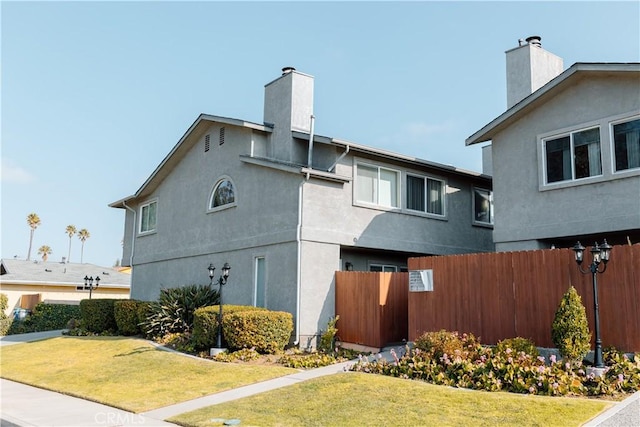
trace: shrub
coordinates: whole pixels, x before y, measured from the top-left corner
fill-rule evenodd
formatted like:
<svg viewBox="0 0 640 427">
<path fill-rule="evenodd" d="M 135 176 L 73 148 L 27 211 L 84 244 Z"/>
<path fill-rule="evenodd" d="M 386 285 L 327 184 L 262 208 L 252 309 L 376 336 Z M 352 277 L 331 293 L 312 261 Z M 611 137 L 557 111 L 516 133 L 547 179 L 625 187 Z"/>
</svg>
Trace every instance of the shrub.
<svg viewBox="0 0 640 427">
<path fill-rule="evenodd" d="M 213 305 L 219 303 L 219 292 L 205 285 L 190 285 L 176 288 L 162 289 L 157 303 L 152 303 L 148 314 L 146 318 L 142 323 L 143 330 L 148 337 L 161 337 L 168 333 L 173 333 L 192 332 L 194 312 L 197 308 Z"/>
<path fill-rule="evenodd" d="M 94 333 L 115 332 L 117 329 L 117 325 L 114 313 L 114 305 L 117 300 L 113 299 L 85 299 L 80 302 L 80 310 L 82 325 L 88 331 Z"/>
<path fill-rule="evenodd" d="M 80 309 L 78 305 L 64 304 L 54 304 L 38 303 L 34 308 L 33 312 L 22 321 L 14 321 L 7 332 L 7 334 L 14 334 L 64 329 L 70 319 L 75 318 L 80 316 Z"/>
<path fill-rule="evenodd" d="M 141 331 L 138 319 L 138 301 L 134 300 L 116 300 L 114 304 L 114 315 L 116 322 L 118 333 L 124 335 L 138 335 Z"/>
<path fill-rule="evenodd" d="M 203 349 L 214 347 L 217 343 L 219 305 L 197 308 L 194 313 L 193 336 L 193 340 L 196 348 Z M 266 311 L 266 309 L 261 307 L 238 305 L 223 305 L 223 318 L 226 314 L 242 311 Z"/>
<path fill-rule="evenodd" d="M 293 330 L 293 317 L 291 313 L 285 312 L 251 310 L 249 311 L 240 311 L 229 313 L 223 316 L 223 330 L 224 336 L 229 346 L 234 349 L 253 348 L 260 353 L 274 353 L 283 349 L 288 344 Z"/>
<path fill-rule="evenodd" d="M 605 351 L 604 359 L 608 369 L 602 377 L 587 374 L 579 362 L 574 365 L 568 362 L 560 362 L 552 355 L 548 365 L 543 357 L 534 357 L 524 352 L 516 353 L 507 349 L 503 352 L 484 347 L 477 348 L 477 358 L 473 361 L 450 357 L 446 353 L 439 359 L 433 359 L 429 353 L 419 349 L 412 350 L 406 347 L 404 352 L 398 355 L 391 349 L 393 360 L 389 362 L 380 355 L 372 360 L 363 357 L 350 369 L 354 371 L 380 374 L 409 379 L 426 381 L 434 384 L 488 391 L 502 391 L 553 396 L 576 395 L 614 395 L 620 393 L 631 393 L 640 390 L 640 353 L 632 360 L 622 353 L 611 350 Z"/>
<path fill-rule="evenodd" d="M 415 347 L 427 353 L 435 360 L 439 360 L 445 355 L 452 357 L 459 357 L 463 359 L 473 359 L 476 355 L 479 345 L 478 341 L 473 334 L 464 334 L 460 335 L 457 331 L 451 332 L 445 330 L 441 330 L 436 332 L 426 332 L 415 340 Z"/>
<path fill-rule="evenodd" d="M 8 317 L 6 313 L 6 309 L 8 308 L 8 297 L 5 293 L 0 293 L 0 321 L 1 319 L 5 319 Z"/>
<path fill-rule="evenodd" d="M 326 353 L 330 353 L 334 351 L 335 337 L 338 331 L 336 324 L 339 319 L 339 314 L 333 318 L 329 320 L 326 331 L 322 332 L 320 339 L 319 350 Z"/>
<path fill-rule="evenodd" d="M 507 354 L 507 349 L 509 349 L 516 355 L 522 352 L 535 358 L 539 357 L 539 352 L 537 348 L 534 343 L 530 339 L 519 337 L 510 338 L 499 341 L 496 346 L 496 351 L 503 354 Z"/>
<path fill-rule="evenodd" d="M 589 331 L 586 313 L 580 296 L 572 285 L 561 300 L 552 324 L 552 340 L 564 358 L 571 363 L 575 363 L 581 360 L 586 355 L 590 348 L 590 343 L 591 335 Z"/>
<path fill-rule="evenodd" d="M 0 336 L 4 336 L 8 334 L 8 333 L 11 328 L 13 322 L 13 318 L 7 317 L 5 318 L 0 319 Z"/>
<path fill-rule="evenodd" d="M 239 362 L 237 361 L 246 362 L 256 360 L 260 358 L 260 354 L 252 348 L 250 349 L 245 348 L 231 353 L 227 352 L 223 352 L 216 355 L 213 359 L 219 362 Z"/>
</svg>

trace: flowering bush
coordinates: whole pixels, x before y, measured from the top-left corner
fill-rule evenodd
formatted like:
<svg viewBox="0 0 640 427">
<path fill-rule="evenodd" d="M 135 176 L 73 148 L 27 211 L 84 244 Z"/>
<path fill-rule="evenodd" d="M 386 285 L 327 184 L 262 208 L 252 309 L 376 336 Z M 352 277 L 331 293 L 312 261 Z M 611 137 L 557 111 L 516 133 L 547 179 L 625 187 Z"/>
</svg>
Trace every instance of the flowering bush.
<svg viewBox="0 0 640 427">
<path fill-rule="evenodd" d="M 416 348 L 412 349 L 406 347 L 404 353 L 399 356 L 392 351 L 393 361 L 388 361 L 380 357 L 360 357 L 359 361 L 351 367 L 352 371 L 380 374 L 429 382 L 434 384 L 488 391 L 501 391 L 552 396 L 577 395 L 612 395 L 618 393 L 628 393 L 640 390 L 640 354 L 636 354 L 633 361 L 613 349 L 607 351 L 604 358 L 608 368 L 606 374 L 599 378 L 592 374 L 588 375 L 580 362 L 574 364 L 558 360 L 552 355 L 548 364 L 543 357 L 536 357 L 523 351 L 517 352 L 508 347 L 500 350 L 478 345 L 471 352 L 468 346 L 461 349 L 447 344 L 443 347 L 453 348 L 453 354 L 443 352 L 439 358 L 433 356 L 440 353 L 431 348 L 428 352 L 418 346 L 416 341 Z M 436 336 L 440 338 L 448 336 L 441 330 Z M 438 341 L 449 343 L 449 337 Z"/>
</svg>

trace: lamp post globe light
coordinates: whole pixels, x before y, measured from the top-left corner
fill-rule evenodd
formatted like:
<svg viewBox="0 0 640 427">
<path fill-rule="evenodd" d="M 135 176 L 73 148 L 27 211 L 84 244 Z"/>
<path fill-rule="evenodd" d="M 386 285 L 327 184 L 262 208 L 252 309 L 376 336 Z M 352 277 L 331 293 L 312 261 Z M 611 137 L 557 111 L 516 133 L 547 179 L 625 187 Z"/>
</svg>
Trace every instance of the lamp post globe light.
<svg viewBox="0 0 640 427">
<path fill-rule="evenodd" d="M 584 270 L 581 265 L 584 260 L 584 255 L 585 247 L 578 241 L 572 249 L 575 253 L 575 260 L 578 265 L 579 271 L 584 274 L 592 273 L 592 279 L 594 298 L 594 318 L 595 340 L 594 363 L 594 367 L 599 370 L 598 374 L 602 374 L 605 367 L 602 354 L 602 343 L 600 335 L 599 320 L 599 311 L 597 281 L 597 274 L 601 274 L 605 272 L 610 258 L 612 247 L 605 241 L 600 245 L 596 242 L 590 251 L 592 256 L 592 260 L 587 270 Z M 600 270 L 600 265 L 604 266 Z"/>
<path fill-rule="evenodd" d="M 94 287 L 98 288 L 99 284 L 100 280 L 101 280 L 99 276 L 96 276 L 95 280 L 92 276 L 89 277 L 85 275 L 84 280 L 84 289 L 86 290 L 88 289 L 90 293 L 89 299 L 93 298 L 92 297 L 92 291 Z M 94 284 L 94 280 L 95 282 L 95 287 Z"/>
<path fill-rule="evenodd" d="M 225 351 L 226 349 L 222 348 L 222 316 L 223 312 L 222 289 L 227 282 L 230 272 L 231 267 L 230 267 L 229 263 L 225 263 L 222 268 L 222 273 L 218 280 L 219 290 L 219 311 L 218 322 L 217 343 L 217 347 L 210 349 L 210 355 L 214 356 L 220 353 Z M 210 280 L 210 286 L 212 288 L 215 274 L 215 267 L 211 262 L 208 268 L 208 273 Z"/>
</svg>

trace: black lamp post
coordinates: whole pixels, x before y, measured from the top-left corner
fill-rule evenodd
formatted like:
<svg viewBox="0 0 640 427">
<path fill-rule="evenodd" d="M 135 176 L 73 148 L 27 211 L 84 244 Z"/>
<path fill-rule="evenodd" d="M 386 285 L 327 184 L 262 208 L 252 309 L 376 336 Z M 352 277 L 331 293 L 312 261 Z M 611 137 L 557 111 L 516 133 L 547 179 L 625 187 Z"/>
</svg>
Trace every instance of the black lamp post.
<svg viewBox="0 0 640 427">
<path fill-rule="evenodd" d="M 578 265 L 580 272 L 586 274 L 591 273 L 593 286 L 594 298 L 594 314 L 595 336 L 594 366 L 597 368 L 604 368 L 602 353 L 602 344 L 600 335 L 599 320 L 599 310 L 597 284 L 597 273 L 601 274 L 605 272 L 610 256 L 612 247 L 605 241 L 600 245 L 596 242 L 590 251 L 592 255 L 592 261 L 587 271 L 583 270 L 581 264 L 583 263 L 585 247 L 578 241 L 572 249 L 575 253 L 575 259 Z M 598 269 L 601 263 L 603 264 L 602 270 Z"/>
<path fill-rule="evenodd" d="M 222 305 L 222 288 L 227 282 L 231 268 L 229 263 L 225 263 L 222 269 L 222 275 L 218 278 L 219 290 L 219 310 L 218 325 L 217 344 L 217 348 L 220 349 L 222 348 L 222 314 L 223 310 Z M 211 263 L 208 268 L 208 272 L 210 280 L 210 286 L 213 287 L 213 281 L 216 268 Z"/>
<path fill-rule="evenodd" d="M 92 291 L 94 287 L 94 280 L 96 289 L 99 285 L 100 280 L 101 280 L 99 276 L 96 276 L 96 278 L 84 276 L 84 290 L 89 289 L 90 295 L 89 299 L 93 298 L 92 297 Z"/>
</svg>

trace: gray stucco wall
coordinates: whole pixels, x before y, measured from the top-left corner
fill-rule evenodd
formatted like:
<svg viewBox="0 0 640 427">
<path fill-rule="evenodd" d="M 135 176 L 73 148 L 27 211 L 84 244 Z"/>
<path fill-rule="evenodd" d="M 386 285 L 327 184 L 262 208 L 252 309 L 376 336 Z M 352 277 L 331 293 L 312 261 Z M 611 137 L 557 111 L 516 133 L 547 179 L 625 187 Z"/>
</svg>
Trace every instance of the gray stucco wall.
<svg viewBox="0 0 640 427">
<path fill-rule="evenodd" d="M 640 228 L 640 170 L 614 174 L 612 170 L 612 150 L 609 132 L 609 122 L 614 119 L 640 114 L 640 88 L 637 77 L 617 78 L 613 79 L 604 76 L 584 80 L 551 98 L 543 106 L 532 111 L 493 138 L 493 162 L 495 218 L 494 239 L 498 250 L 536 249 L 540 246 L 539 239 Z M 574 182 L 545 185 L 544 180 L 542 137 L 553 133 L 584 128 L 594 125 L 601 125 L 602 176 L 589 178 Z"/>
<path fill-rule="evenodd" d="M 398 253 L 449 254 L 492 250 L 491 228 L 472 225 L 472 191 L 474 183 L 486 188 L 488 180 L 423 170 L 416 166 L 409 168 L 400 162 L 368 158 L 366 162 L 401 170 L 401 183 L 407 171 L 445 180 L 449 189 L 446 199 L 447 212 L 444 218 L 434 218 L 405 211 L 354 205 L 353 182 L 341 183 L 306 176 L 298 169 L 277 163 L 247 161 L 246 155 L 268 153 L 270 140 L 261 133 L 244 128 L 227 126 L 224 146 L 212 142 L 210 151 L 204 152 L 204 137 L 209 133 L 215 142 L 221 125 L 215 123 L 186 142 L 191 147 L 161 183 L 147 196 L 131 205 L 136 209 L 149 200 L 158 201 L 156 232 L 137 236 L 133 260 L 132 299 L 155 300 L 162 288 L 208 283 L 207 266 L 211 263 L 218 267 L 217 277 L 223 264 L 228 261 L 232 268 L 228 284 L 223 291 L 224 303 L 254 305 L 255 257 L 264 257 L 266 265 L 266 306 L 270 309 L 291 312 L 299 323 L 300 345 L 315 344 L 314 338 L 334 314 L 334 271 L 341 269 L 341 248 L 353 248 L 355 254 L 364 248 L 378 250 L 375 259 L 381 262 L 392 261 L 398 265 Z M 211 212 L 208 205 L 213 187 L 222 176 L 231 179 L 235 187 L 235 206 Z M 343 151 L 318 145 L 317 153 L 321 163 L 332 164 Z M 353 177 L 354 154 L 343 158 L 336 170 L 338 175 Z M 130 253 L 133 215 L 128 212 L 124 254 Z M 299 214 L 301 214 L 300 243 L 297 238 Z M 303 207 L 299 212 L 298 199 L 302 195 Z M 298 282 L 298 256 L 300 273 Z"/>
</svg>

